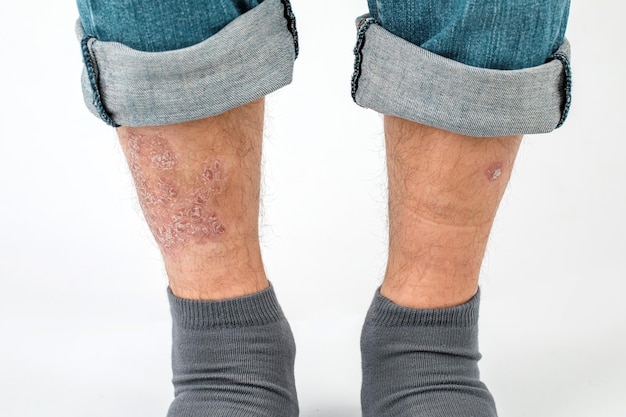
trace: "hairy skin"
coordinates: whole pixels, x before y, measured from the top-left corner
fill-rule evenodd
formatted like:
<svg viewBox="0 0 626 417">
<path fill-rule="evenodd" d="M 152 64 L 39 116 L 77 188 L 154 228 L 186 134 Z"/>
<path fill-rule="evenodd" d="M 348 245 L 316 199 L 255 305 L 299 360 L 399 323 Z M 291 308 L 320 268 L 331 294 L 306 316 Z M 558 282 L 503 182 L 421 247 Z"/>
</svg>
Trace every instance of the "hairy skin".
<svg viewBox="0 0 626 417">
<path fill-rule="evenodd" d="M 215 117 L 175 125 L 135 128 L 121 127 L 118 132 L 147 222 L 163 255 L 171 289 L 179 297 L 195 299 L 224 299 L 254 293 L 268 287 L 261 258 L 258 235 L 261 145 L 263 126 L 264 100 L 258 100 Z M 492 223 L 509 178 L 522 137 L 471 138 L 386 115 L 385 124 L 389 181 L 389 257 L 385 279 L 381 288 L 382 294 L 401 305 L 418 308 L 442 308 L 464 303 L 476 293 L 480 268 Z"/>
<path fill-rule="evenodd" d="M 521 136 L 486 138 L 469 137 L 385 115 L 385 125 L 389 187 L 389 257 L 385 279 L 381 288 L 381 293 L 400 305 L 416 308 L 442 308 L 462 304 L 474 296 L 478 289 L 478 277 L 489 235 L 497 210 L 509 180 L 515 158 L 521 142 Z"/>
<path fill-rule="evenodd" d="M 147 223 L 162 253 L 172 291 L 179 297 L 194 299 L 223 299 L 254 293 L 268 287 L 261 258 L 258 236 L 261 146 L 263 130 L 264 100 L 259 100 L 214 117 L 174 125 L 134 128 L 124 127 L 118 128 L 118 133 Z"/>
</svg>

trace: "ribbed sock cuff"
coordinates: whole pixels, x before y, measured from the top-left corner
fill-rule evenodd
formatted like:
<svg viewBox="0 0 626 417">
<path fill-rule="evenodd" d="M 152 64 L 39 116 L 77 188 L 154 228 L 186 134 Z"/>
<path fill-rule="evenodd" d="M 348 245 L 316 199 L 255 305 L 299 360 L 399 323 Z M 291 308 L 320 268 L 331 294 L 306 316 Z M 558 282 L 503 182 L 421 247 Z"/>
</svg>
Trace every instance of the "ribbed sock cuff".
<svg viewBox="0 0 626 417">
<path fill-rule="evenodd" d="M 222 300 L 194 300 L 179 298 L 168 287 L 168 295 L 173 323 L 185 329 L 203 329 L 215 327 L 244 327 L 262 325 L 276 322 L 285 319 L 271 284 L 268 288 L 257 293 L 240 297 Z"/>
<path fill-rule="evenodd" d="M 471 327 L 476 326 L 478 322 L 480 298 L 480 289 L 472 299 L 461 305 L 448 308 L 436 309 L 417 309 L 400 306 L 382 295 L 379 289 L 376 293 L 368 314 L 367 320 L 373 324 L 386 327 L 393 326 L 419 326 L 432 327 L 436 326 L 451 327 Z"/>
</svg>

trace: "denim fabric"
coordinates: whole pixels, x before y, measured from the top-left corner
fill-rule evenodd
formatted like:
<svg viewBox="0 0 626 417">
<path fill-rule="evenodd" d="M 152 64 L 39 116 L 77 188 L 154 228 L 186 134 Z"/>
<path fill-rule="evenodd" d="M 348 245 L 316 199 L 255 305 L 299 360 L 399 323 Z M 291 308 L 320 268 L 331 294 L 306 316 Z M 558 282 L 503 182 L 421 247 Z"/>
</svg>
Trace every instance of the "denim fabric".
<svg viewBox="0 0 626 417">
<path fill-rule="evenodd" d="M 368 0 L 371 14 L 359 19 L 352 89 L 353 98 L 359 105 L 384 113 L 472 136 L 486 136 L 548 132 L 564 123 L 571 101 L 571 75 L 568 43 L 563 39 L 570 0 Z M 176 123 L 215 115 L 266 95 L 289 83 L 298 51 L 298 40 L 294 17 L 289 0 L 165 0 L 161 1 L 77 0 L 81 16 L 77 29 L 84 57 L 83 90 L 86 103 L 92 112 L 111 125 L 143 126 Z"/>
<path fill-rule="evenodd" d="M 158 52 L 149 52 L 138 50 L 116 41 L 104 41 L 88 33 L 80 20 L 77 25 L 77 35 L 82 44 L 85 67 L 82 78 L 84 98 L 89 109 L 110 125 L 141 126 L 172 124 L 216 115 L 262 97 L 290 83 L 298 47 L 295 20 L 288 0 L 265 0 L 256 7 L 236 18 L 212 36 L 185 48 Z"/>
<path fill-rule="evenodd" d="M 563 122 L 569 103 L 569 69 L 562 63 L 568 61 L 569 45 L 566 41 L 550 62 L 537 67 L 507 71 L 480 68 L 466 65 L 435 54 L 391 34 L 370 18 L 364 20 L 360 27 L 357 47 L 356 68 L 353 80 L 353 96 L 356 102 L 362 106 L 379 112 L 466 135 L 480 137 L 541 133 L 550 132 Z"/>
<path fill-rule="evenodd" d="M 355 65 L 352 83 L 352 95 L 357 104 L 380 112 L 466 135 L 482 137 L 521 134 L 546 133 L 562 125 L 567 116 L 571 100 L 571 77 L 569 45 L 563 36 L 569 11 L 569 0 L 547 1 L 521 0 L 515 1 L 493 0 L 398 1 L 386 0 L 368 0 L 373 13 L 357 19 L 357 44 L 355 48 Z"/>
<path fill-rule="evenodd" d="M 97 0 L 76 0 L 84 31 L 88 36 L 96 38 L 101 41 L 116 41 L 139 51 L 157 52 L 184 48 L 203 41 L 216 33 L 236 18 L 258 5 L 263 0 Z"/>
<path fill-rule="evenodd" d="M 532 67 L 544 64 L 549 57 L 562 45 L 568 18 L 570 0 L 368 0 L 370 15 L 386 30 L 422 48 L 441 56 L 472 66 L 495 69 L 512 70 Z"/>
</svg>

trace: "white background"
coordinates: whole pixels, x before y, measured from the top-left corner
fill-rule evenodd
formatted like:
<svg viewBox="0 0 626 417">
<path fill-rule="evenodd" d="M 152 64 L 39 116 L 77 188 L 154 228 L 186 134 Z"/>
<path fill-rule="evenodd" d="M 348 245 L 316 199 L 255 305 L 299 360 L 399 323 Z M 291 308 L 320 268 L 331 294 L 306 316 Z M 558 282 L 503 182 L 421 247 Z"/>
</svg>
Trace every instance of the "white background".
<svg viewBox="0 0 626 417">
<path fill-rule="evenodd" d="M 169 366 L 169 315 L 166 300 L 166 281 L 157 250 L 142 219 L 114 132 L 85 110 L 79 88 L 81 57 L 72 29 L 77 15 L 73 2 L 2 2 L 0 17 L 0 297 L 0 415 L 7 417 L 56 416 L 81 417 L 164 416 L 172 395 Z M 573 108 L 567 125 L 553 134 L 526 138 L 495 226 L 482 273 L 483 300 L 481 321 L 482 371 L 497 400 L 502 417 L 622 417 L 626 415 L 626 282 L 626 145 L 623 124 L 626 117 L 623 46 L 626 9 L 622 1 L 573 1 L 568 37 L 573 45 L 575 79 Z M 268 271 L 295 332 L 299 351 L 297 369 L 302 416 L 358 417 L 359 367 L 358 339 L 362 318 L 384 271 L 386 236 L 385 185 L 381 116 L 352 104 L 349 92 L 354 38 L 353 18 L 366 11 L 365 0 L 321 1 L 293 0 L 303 46 L 292 85 L 269 97 L 264 169 L 263 248 Z"/>
</svg>

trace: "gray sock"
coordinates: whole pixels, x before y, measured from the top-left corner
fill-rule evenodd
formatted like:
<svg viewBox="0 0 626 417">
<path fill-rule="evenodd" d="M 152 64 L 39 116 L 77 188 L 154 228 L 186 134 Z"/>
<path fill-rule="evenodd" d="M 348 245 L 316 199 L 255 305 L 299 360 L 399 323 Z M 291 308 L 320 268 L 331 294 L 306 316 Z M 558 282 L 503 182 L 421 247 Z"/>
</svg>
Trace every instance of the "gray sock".
<svg viewBox="0 0 626 417">
<path fill-rule="evenodd" d="M 442 309 L 415 309 L 399 306 L 377 292 L 366 318 L 361 340 L 363 374 L 362 397 L 363 417 L 497 417 L 494 401 L 486 386 L 480 381 L 477 363 L 481 357 L 478 350 L 477 324 L 478 320 L 479 294 L 463 305 Z"/>
<path fill-rule="evenodd" d="M 279 306 L 272 287 L 252 295 L 220 301 L 205 301 L 181 299 L 168 290 L 173 323 L 173 381 L 175 389 L 175 398 L 169 409 L 168 417 L 297 417 L 298 411 L 293 369 L 295 354 L 295 345 L 290 328 Z"/>
</svg>

